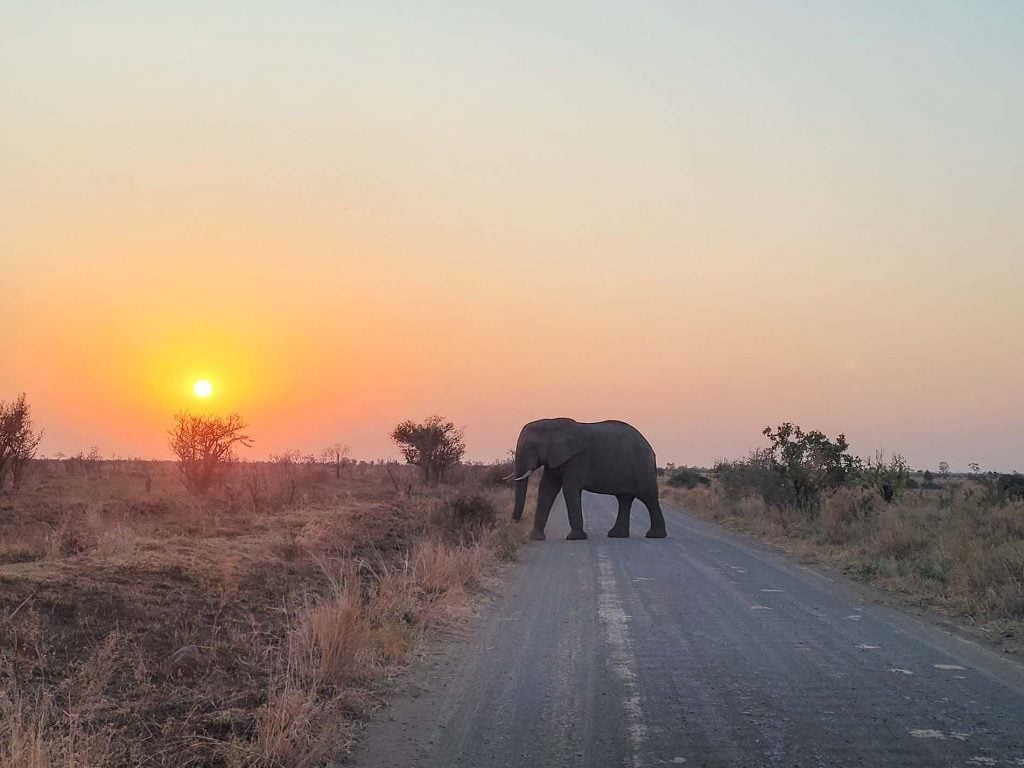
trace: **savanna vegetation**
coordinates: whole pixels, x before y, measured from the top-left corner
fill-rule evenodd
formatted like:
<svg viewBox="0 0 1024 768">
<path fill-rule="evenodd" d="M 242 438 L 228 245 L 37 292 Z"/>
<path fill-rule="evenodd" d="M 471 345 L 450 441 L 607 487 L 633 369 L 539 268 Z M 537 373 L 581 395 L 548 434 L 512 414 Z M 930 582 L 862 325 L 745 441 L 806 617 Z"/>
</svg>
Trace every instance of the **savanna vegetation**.
<svg viewBox="0 0 1024 768">
<path fill-rule="evenodd" d="M 239 462 L 231 449 L 249 438 L 241 418 L 198 419 L 182 414 L 168 435 L 179 462 L 101 459 L 97 450 L 66 459 L 34 459 L 0 498 L 0 764 L 6 768 L 149 766 L 324 766 L 338 763 L 351 745 L 358 724 L 382 704 L 382 691 L 423 635 L 449 621 L 501 561 L 514 558 L 523 532 L 497 511 L 509 507 L 508 489 L 492 481 L 508 468 L 448 464 L 444 483 L 426 482 L 416 466 L 352 461 L 345 446 L 330 446 L 318 459 L 291 451 L 264 462 Z"/>
<path fill-rule="evenodd" d="M 0 400 L 0 493 L 9 485 L 15 490 L 20 487 L 26 471 L 35 454 L 43 435 L 42 431 L 35 431 L 30 409 L 25 393 L 21 395 L 9 404 Z"/>
<path fill-rule="evenodd" d="M 839 568 L 851 577 L 895 593 L 915 603 L 940 610 L 973 627 L 1011 652 L 1024 651 L 1024 475 L 982 472 L 976 464 L 968 474 L 952 474 L 944 461 L 936 471 L 912 472 L 903 456 L 878 453 L 866 460 L 851 455 L 844 435 L 833 439 L 818 431 L 805 431 L 791 424 L 763 430 L 768 444 L 737 460 L 717 462 L 710 470 L 674 467 L 664 474 L 664 496 L 694 514 L 765 539 L 790 552 Z"/>
<path fill-rule="evenodd" d="M 420 467 L 426 482 L 435 483 L 441 480 L 449 469 L 459 463 L 465 453 L 466 448 L 462 430 L 456 427 L 454 423 L 435 415 L 427 418 L 422 424 L 407 420 L 396 426 L 390 435 L 408 463 Z"/>
</svg>

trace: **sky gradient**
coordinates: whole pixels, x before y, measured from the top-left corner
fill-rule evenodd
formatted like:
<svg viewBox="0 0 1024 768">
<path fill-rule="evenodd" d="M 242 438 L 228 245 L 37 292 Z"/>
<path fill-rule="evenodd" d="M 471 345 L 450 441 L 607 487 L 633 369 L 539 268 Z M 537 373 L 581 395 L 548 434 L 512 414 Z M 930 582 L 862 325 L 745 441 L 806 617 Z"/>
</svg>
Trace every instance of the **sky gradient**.
<svg viewBox="0 0 1024 768">
<path fill-rule="evenodd" d="M 0 400 L 27 393 L 48 454 L 98 447 L 105 454 L 168 457 L 165 433 L 176 410 L 238 411 L 251 423 L 252 457 L 347 442 L 360 459 L 398 455 L 386 434 L 400 420 L 441 414 L 464 426 L 471 459 L 505 455 L 525 421 L 546 416 L 629 420 L 648 436 L 662 461 L 704 465 L 760 445 L 762 427 L 788 421 L 849 437 L 855 453 L 902 452 L 914 467 L 1024 468 L 1024 5 L 1014 2 L 751 2 L 715 3 L 379 3 L 17 2 L 0 4 Z M 215 395 L 202 404 L 190 392 L 198 377 L 212 381 Z"/>
</svg>

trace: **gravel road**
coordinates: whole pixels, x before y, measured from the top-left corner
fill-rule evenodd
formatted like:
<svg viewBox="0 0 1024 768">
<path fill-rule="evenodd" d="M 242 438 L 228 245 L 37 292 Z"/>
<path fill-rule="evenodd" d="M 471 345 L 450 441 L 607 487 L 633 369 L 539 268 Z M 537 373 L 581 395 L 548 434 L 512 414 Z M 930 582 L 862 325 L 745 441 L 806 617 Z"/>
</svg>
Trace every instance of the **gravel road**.
<svg viewBox="0 0 1024 768">
<path fill-rule="evenodd" d="M 715 526 L 698 521 L 666 505 L 669 539 L 643 540 L 647 511 L 637 503 L 633 514 L 634 538 L 614 541 L 603 536 L 616 517 L 613 497 L 583 494 L 589 541 L 563 541 L 568 526 L 561 498 L 552 513 L 546 542 L 529 543 L 503 590 L 468 627 L 431 650 L 407 690 L 372 724 L 352 763 L 363 768 L 410 768 L 536 766 L 932 766 L 1024 766 L 1024 666 L 944 630 L 866 599 L 864 591 L 745 544 Z"/>
</svg>

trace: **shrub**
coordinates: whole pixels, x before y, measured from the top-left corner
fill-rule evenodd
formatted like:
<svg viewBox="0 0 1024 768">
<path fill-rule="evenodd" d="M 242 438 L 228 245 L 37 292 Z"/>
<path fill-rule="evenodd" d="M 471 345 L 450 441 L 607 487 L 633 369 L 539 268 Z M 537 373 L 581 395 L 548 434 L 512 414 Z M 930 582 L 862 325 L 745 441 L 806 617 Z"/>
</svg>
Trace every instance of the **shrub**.
<svg viewBox="0 0 1024 768">
<path fill-rule="evenodd" d="M 476 494 L 468 496 L 459 496 L 440 507 L 434 517 L 434 524 L 447 541 L 462 542 L 478 538 L 484 530 L 494 526 L 497 516 L 497 509 L 490 499 L 483 495 Z"/>
<path fill-rule="evenodd" d="M 822 432 L 815 430 L 805 432 L 798 426 L 785 422 L 774 430 L 767 426 L 762 432 L 771 443 L 768 453 L 771 468 L 783 477 L 792 487 L 797 505 L 807 512 L 815 514 L 820 506 L 822 493 L 839 487 L 859 469 L 859 460 L 848 453 L 848 444 L 844 435 L 840 434 L 833 442 Z"/>
<path fill-rule="evenodd" d="M 877 451 L 874 459 L 867 460 L 864 476 L 868 484 L 876 489 L 883 499 L 888 503 L 900 497 L 909 485 L 910 481 L 909 468 L 906 461 L 902 455 L 896 454 L 887 462 L 882 451 Z"/>
<path fill-rule="evenodd" d="M 697 487 L 710 485 L 711 480 L 697 470 L 684 467 L 680 467 L 671 474 L 667 482 L 671 486 L 692 489 Z"/>
<path fill-rule="evenodd" d="M 10 474 L 13 488 L 18 490 L 23 479 L 25 471 L 34 457 L 43 433 L 34 431 L 29 406 L 24 393 L 11 403 L 0 402 L 0 491 L 3 490 L 8 473 Z"/>
<path fill-rule="evenodd" d="M 446 470 L 460 461 L 466 449 L 462 430 L 455 427 L 454 423 L 445 420 L 439 416 L 431 416 L 422 423 L 418 424 L 410 420 L 401 423 L 392 430 L 390 437 L 400 449 L 407 463 L 421 467 L 426 483 L 435 483 L 441 480 Z"/>
<path fill-rule="evenodd" d="M 1011 474 L 1003 474 L 998 477 L 997 484 L 998 494 L 1001 502 L 1005 503 L 1011 501 L 1024 501 L 1024 475 L 1017 473 Z"/>
<path fill-rule="evenodd" d="M 348 458 L 351 450 L 349 446 L 338 443 L 334 443 L 321 451 L 320 460 L 326 465 L 333 467 L 336 479 L 340 479 L 342 470 L 347 465 L 354 463 L 352 459 Z"/>
<path fill-rule="evenodd" d="M 781 474 L 771 467 L 764 459 L 764 451 L 754 451 L 747 459 L 730 462 L 721 460 L 715 464 L 714 471 L 722 494 L 729 501 L 734 503 L 748 496 L 754 496 L 761 499 L 764 503 L 774 507 L 790 506 L 796 504 L 796 496 L 792 487 Z"/>
<path fill-rule="evenodd" d="M 505 488 L 509 482 L 508 478 L 510 474 L 514 474 L 514 463 L 510 460 L 498 460 L 486 466 L 481 477 L 481 483 L 486 486 Z"/>
<path fill-rule="evenodd" d="M 226 470 L 235 461 L 235 445 L 252 446 L 252 441 L 250 437 L 242 433 L 248 426 L 236 412 L 225 417 L 194 415 L 180 411 L 175 417 L 175 425 L 169 432 L 171 450 L 178 459 L 178 466 L 184 484 L 190 493 L 203 494 L 215 484 L 222 481 Z"/>
</svg>

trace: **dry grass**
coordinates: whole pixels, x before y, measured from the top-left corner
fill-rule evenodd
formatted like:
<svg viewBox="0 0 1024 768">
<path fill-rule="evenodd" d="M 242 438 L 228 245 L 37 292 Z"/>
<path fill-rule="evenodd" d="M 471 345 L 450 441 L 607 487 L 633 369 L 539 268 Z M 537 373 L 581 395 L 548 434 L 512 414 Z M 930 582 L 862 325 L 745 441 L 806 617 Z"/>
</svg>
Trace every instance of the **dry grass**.
<svg viewBox="0 0 1024 768">
<path fill-rule="evenodd" d="M 292 468 L 285 479 L 270 464 L 247 468 L 238 477 L 258 492 L 249 495 L 228 487 L 212 498 L 197 500 L 185 495 L 170 465 L 150 465 L 138 476 L 125 461 L 77 471 L 73 464 L 50 462 L 34 475 L 17 497 L 0 497 L 0 766 L 316 766 L 333 764 L 351 745 L 356 725 L 380 705 L 379 687 L 398 670 L 422 634 L 445 622 L 499 560 L 513 558 L 523 529 L 503 523 L 439 531 L 436 522 L 459 500 L 482 498 L 506 515 L 511 503 L 507 490 L 492 488 L 481 481 L 485 468 L 464 470 L 461 487 L 424 488 L 408 467 L 350 466 L 340 479 L 319 467 Z"/>
<path fill-rule="evenodd" d="M 8 694 L 0 694 L 0 765 L 11 768 L 93 768 L 110 764 L 114 754 L 114 735 L 109 731 L 90 733 L 86 731 L 82 717 L 74 715 L 61 716 L 50 698 L 30 704 L 15 691 L 13 700 Z"/>
<path fill-rule="evenodd" d="M 979 629 L 1010 652 L 1024 652 L 1024 504 L 1018 503 L 1000 507 L 983 504 L 984 494 L 968 480 L 950 482 L 944 491 L 909 492 L 893 504 L 887 504 L 875 493 L 862 489 L 842 489 L 824 501 L 818 517 L 809 517 L 793 510 L 776 510 L 749 496 L 732 505 L 712 488 L 689 490 L 664 487 L 664 495 L 692 513 L 763 538 L 795 554 L 843 569 L 848 575 L 900 595 L 916 603 L 935 608 Z"/>
</svg>

